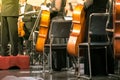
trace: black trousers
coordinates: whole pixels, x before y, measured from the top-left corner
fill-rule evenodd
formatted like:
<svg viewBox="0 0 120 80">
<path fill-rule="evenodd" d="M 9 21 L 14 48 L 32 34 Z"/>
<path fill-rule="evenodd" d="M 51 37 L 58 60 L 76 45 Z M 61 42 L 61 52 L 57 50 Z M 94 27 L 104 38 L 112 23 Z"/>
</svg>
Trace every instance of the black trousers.
<svg viewBox="0 0 120 80">
<path fill-rule="evenodd" d="M 8 48 L 7 47 L 10 42 L 11 45 L 11 55 L 12 55 L 16 56 L 18 53 L 18 28 L 17 24 L 18 18 L 17 16 L 8 16 L 10 17 L 6 16 L 2 16 L 1 21 L 2 26 L 1 27 L 1 55 L 3 56 L 7 56 L 8 54 Z"/>
</svg>

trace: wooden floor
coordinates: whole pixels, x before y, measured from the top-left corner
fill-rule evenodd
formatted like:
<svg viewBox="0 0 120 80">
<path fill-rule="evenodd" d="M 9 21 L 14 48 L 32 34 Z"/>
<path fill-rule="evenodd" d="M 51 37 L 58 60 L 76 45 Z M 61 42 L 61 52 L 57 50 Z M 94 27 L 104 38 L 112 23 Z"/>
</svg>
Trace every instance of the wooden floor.
<svg viewBox="0 0 120 80">
<path fill-rule="evenodd" d="M 53 73 L 49 73 L 48 69 L 47 71 L 46 69 L 44 74 L 42 68 L 41 69 L 39 65 L 36 66 L 30 66 L 30 69 L 22 69 L 24 70 L 19 69 L 16 67 L 11 68 L 7 70 L 0 70 L 0 80 L 87 80 L 82 78 L 77 78 L 75 74 L 74 73 L 74 69 L 69 69 L 65 70 L 67 69 L 60 71 L 53 71 Z M 118 77 L 104 76 L 94 76 L 93 75 L 92 80 L 120 80 L 120 79 L 116 78 Z"/>
<path fill-rule="evenodd" d="M 53 71 L 53 73 L 49 73 L 49 71 L 50 70 L 46 69 L 44 74 L 42 68 L 42 67 L 36 60 L 36 63 L 32 64 L 29 69 L 20 69 L 17 67 L 13 67 L 9 69 L 5 70 L 0 70 L 0 80 L 87 80 L 83 78 L 78 78 L 76 74 L 75 76 L 75 70 L 73 68 L 63 69 L 60 71 Z M 118 77 L 114 77 L 106 75 L 106 76 L 104 75 L 102 76 L 92 76 L 92 80 L 116 80 L 120 80 L 120 78 L 118 79 Z M 38 60 L 43 58 L 38 57 L 38 58 L 40 59 L 34 58 Z M 103 58 L 104 57 L 100 58 L 103 59 Z M 84 72 L 83 74 L 84 77 Z M 82 70 L 84 71 L 84 69 Z M 97 53 L 98 55 L 98 52 Z M 96 71 L 97 73 L 97 70 Z"/>
</svg>

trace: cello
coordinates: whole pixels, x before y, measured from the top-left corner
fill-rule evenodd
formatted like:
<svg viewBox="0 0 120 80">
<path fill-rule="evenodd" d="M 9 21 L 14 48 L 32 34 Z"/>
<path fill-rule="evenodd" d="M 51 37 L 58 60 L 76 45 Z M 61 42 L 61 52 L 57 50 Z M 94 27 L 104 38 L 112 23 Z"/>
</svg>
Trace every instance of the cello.
<svg viewBox="0 0 120 80">
<path fill-rule="evenodd" d="M 114 56 L 117 58 L 120 57 L 120 0 L 115 0 L 113 6 L 113 21 L 114 31 L 113 35 L 114 41 L 113 39 L 114 43 L 113 41 L 114 52 Z"/>
<path fill-rule="evenodd" d="M 44 50 L 44 45 L 47 39 L 48 32 L 49 28 L 50 18 L 50 11 L 48 10 L 41 10 L 41 14 L 40 17 L 41 15 L 40 19 L 40 23 L 38 35 L 35 47 L 36 49 L 36 51 L 41 52 L 45 51 Z M 45 6 L 47 0 L 45 0 L 44 3 Z"/>
<path fill-rule="evenodd" d="M 85 29 L 85 15 L 84 6 L 82 4 L 78 4 L 77 7 L 76 5 L 73 11 L 72 18 L 72 29 L 73 27 L 71 34 L 70 32 L 70 36 L 68 40 L 67 46 L 67 50 L 70 55 L 77 56 L 78 54 L 79 47 L 79 43 L 83 42 Z"/>
</svg>

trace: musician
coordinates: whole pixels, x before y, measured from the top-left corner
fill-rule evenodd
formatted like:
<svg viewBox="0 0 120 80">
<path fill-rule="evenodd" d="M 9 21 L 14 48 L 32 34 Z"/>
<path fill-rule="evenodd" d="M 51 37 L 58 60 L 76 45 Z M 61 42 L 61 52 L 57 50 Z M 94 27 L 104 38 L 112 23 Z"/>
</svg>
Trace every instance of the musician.
<svg viewBox="0 0 120 80">
<path fill-rule="evenodd" d="M 65 9 L 64 9 L 66 4 L 66 0 L 50 0 L 50 4 L 47 4 L 47 5 L 50 9 L 50 16 L 52 22 L 53 18 L 55 20 L 61 19 L 65 14 Z M 63 50 L 55 49 L 53 52 L 52 58 L 53 57 L 52 63 L 53 67 L 52 65 L 53 70 L 57 70 L 57 71 L 61 70 L 62 67 L 63 69 L 63 64 L 65 67 L 64 60 L 65 62 L 64 58 L 65 60 L 64 56 L 65 57 L 64 55 L 66 55 L 66 52 Z M 64 42 L 60 40 L 59 42 L 59 39 L 55 39 L 54 38 L 53 43 L 55 43 Z"/>
<path fill-rule="evenodd" d="M 29 42 L 27 41 L 33 26 L 32 17 L 34 14 L 25 14 L 23 13 L 26 13 L 32 11 L 33 11 L 33 6 L 29 4 L 27 4 L 27 0 L 20 0 L 19 5 L 20 3 L 20 9 L 19 7 L 20 11 L 20 14 L 23 14 L 25 15 L 19 16 L 18 21 L 23 21 L 24 23 L 24 24 L 23 28 L 25 32 L 25 36 L 21 37 L 19 37 L 19 54 L 23 54 L 23 47 L 25 46 L 23 42 L 25 42 L 27 49 L 30 44 L 26 42 Z"/>
<path fill-rule="evenodd" d="M 1 17 L 1 25 L 2 23 L 1 32 L 2 32 L 1 37 L 1 51 L 2 49 L 1 55 L 3 56 L 7 56 L 9 55 L 8 50 L 8 43 L 12 44 L 11 45 L 11 55 L 16 56 L 18 53 L 18 31 L 17 24 L 19 12 L 19 0 L 9 0 L 5 1 L 7 0 L 2 0 L 2 4 L 1 15 L 2 19 Z"/>
</svg>

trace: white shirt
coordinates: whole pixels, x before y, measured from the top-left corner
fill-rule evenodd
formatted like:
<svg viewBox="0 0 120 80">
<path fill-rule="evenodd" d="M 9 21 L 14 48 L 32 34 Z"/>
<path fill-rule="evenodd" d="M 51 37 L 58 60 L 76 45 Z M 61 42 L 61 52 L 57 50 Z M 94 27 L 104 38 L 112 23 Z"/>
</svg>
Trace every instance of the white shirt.
<svg viewBox="0 0 120 80">
<path fill-rule="evenodd" d="M 26 2 L 23 4 L 19 4 L 21 5 L 20 8 L 20 14 L 24 14 L 25 12 L 25 10 Z M 25 17 L 23 16 L 25 15 L 21 16 L 21 18 Z"/>
<path fill-rule="evenodd" d="M 20 9 L 20 13 L 23 14 L 25 10 L 26 3 L 22 4 L 21 3 Z"/>
</svg>

